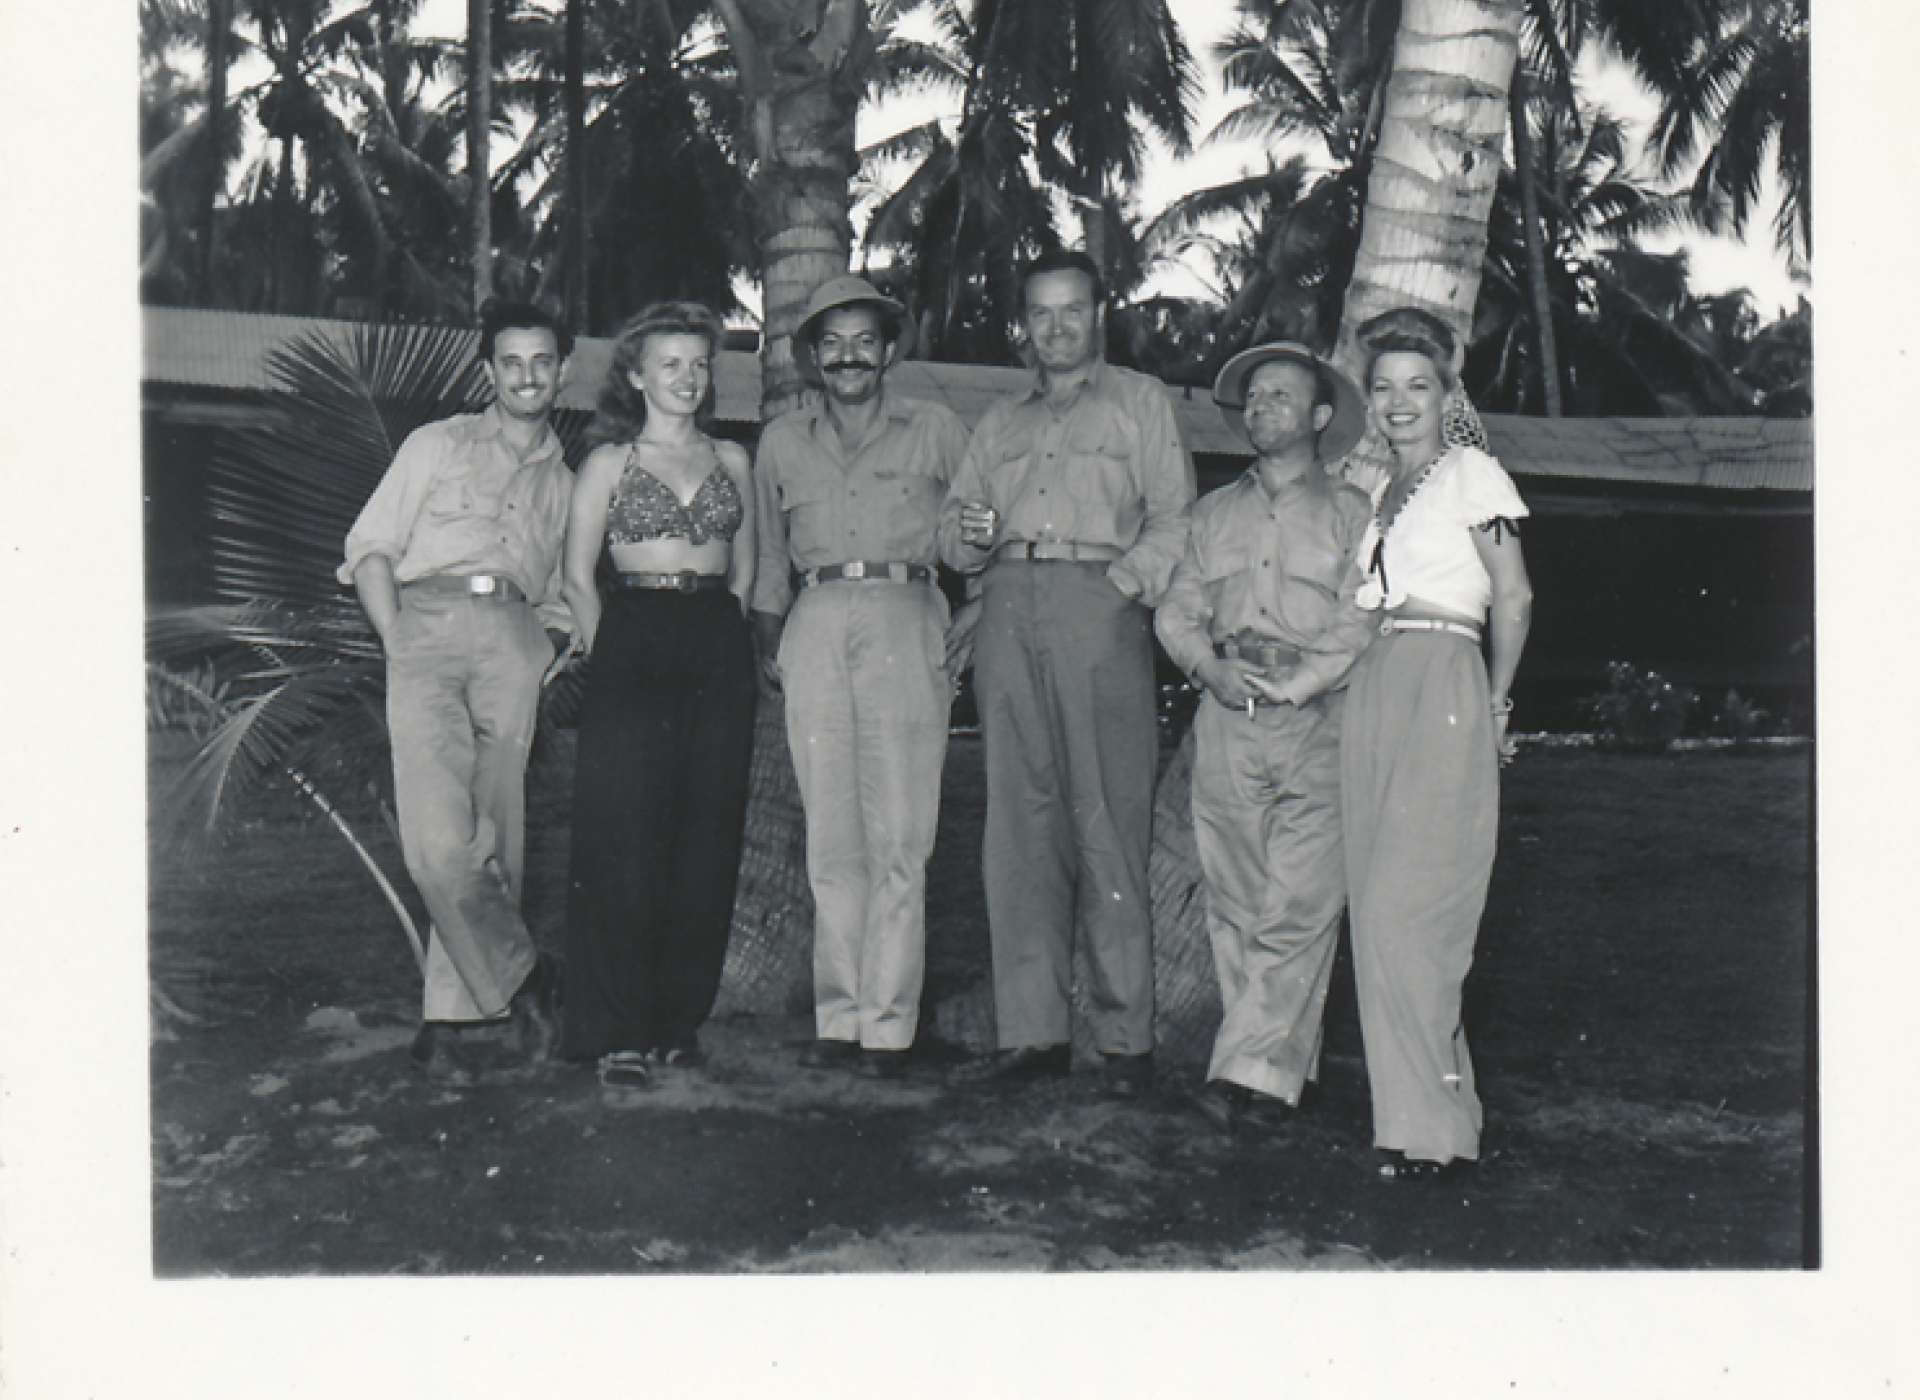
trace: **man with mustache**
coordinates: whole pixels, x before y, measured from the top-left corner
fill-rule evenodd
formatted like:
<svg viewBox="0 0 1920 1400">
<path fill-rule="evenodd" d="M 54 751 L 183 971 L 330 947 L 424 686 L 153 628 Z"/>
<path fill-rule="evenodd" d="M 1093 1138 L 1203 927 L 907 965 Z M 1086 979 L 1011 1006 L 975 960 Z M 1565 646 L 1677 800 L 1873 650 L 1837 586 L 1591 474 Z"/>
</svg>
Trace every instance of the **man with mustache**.
<svg viewBox="0 0 1920 1400">
<path fill-rule="evenodd" d="M 423 425 L 405 440 L 347 536 L 339 580 L 353 585 L 384 650 L 397 814 L 404 860 L 433 920 L 425 967 L 422 1026 L 410 1053 L 429 1072 L 446 1068 L 444 1032 L 451 1025 L 512 1018 L 529 1058 L 545 1059 L 556 1037 L 552 982 L 518 908 L 524 853 L 524 778 L 543 678 L 571 648 L 572 617 L 561 592 L 559 567 L 574 479 L 550 420 L 573 342 L 569 330 L 541 307 L 492 299 L 481 310 L 480 355 L 495 402 L 485 410 Z"/>
<path fill-rule="evenodd" d="M 1134 1094 L 1151 1082 L 1153 967 L 1147 873 L 1152 796 L 1158 756 L 1151 616 L 1184 549 L 1195 478 L 1162 383 L 1105 362 L 1102 281 L 1086 254 L 1064 250 L 1042 255 L 1023 269 L 1022 314 L 1035 372 L 1031 383 L 991 407 L 979 422 L 941 516 L 941 556 L 962 573 L 985 572 L 975 680 L 986 747 L 988 798 L 983 860 L 993 957 L 998 1053 L 963 1070 L 963 1079 L 1008 1083 L 1069 1072 L 1072 947 L 1077 932 L 1086 951 L 1090 1035 L 1114 1093 Z"/>
<path fill-rule="evenodd" d="M 1318 1071 L 1323 1015 L 1346 897 L 1340 810 L 1340 726 L 1345 676 L 1374 633 L 1368 616 L 1353 603 L 1361 576 L 1355 557 L 1373 509 L 1366 493 L 1330 477 L 1322 464 L 1346 457 L 1364 433 L 1367 414 L 1358 388 L 1346 375 L 1299 343 L 1279 342 L 1243 351 L 1224 365 L 1213 397 L 1244 429 L 1258 456 L 1238 480 L 1202 498 L 1194 508 L 1189 543 L 1154 622 L 1167 654 L 1205 690 L 1196 713 L 1191 798 L 1194 834 L 1207 894 L 1206 917 L 1224 1013 L 1197 1106 L 1222 1130 L 1263 1132 L 1283 1125 Z"/>
<path fill-rule="evenodd" d="M 911 347 L 912 325 L 900 304 L 850 274 L 831 279 L 815 291 L 794 337 L 796 364 L 823 398 L 772 422 L 761 437 L 755 473 L 760 529 L 752 611 L 765 683 L 784 692 L 788 737 L 806 816 L 808 875 L 814 898 L 815 1041 L 801 1054 L 802 1064 L 890 1079 L 904 1073 L 917 1028 L 925 964 L 925 869 L 934 841 L 951 696 L 946 660 L 947 602 L 935 583 L 937 522 L 948 483 L 966 446 L 965 428 L 944 406 L 901 397 L 886 386 L 886 371 Z"/>
</svg>

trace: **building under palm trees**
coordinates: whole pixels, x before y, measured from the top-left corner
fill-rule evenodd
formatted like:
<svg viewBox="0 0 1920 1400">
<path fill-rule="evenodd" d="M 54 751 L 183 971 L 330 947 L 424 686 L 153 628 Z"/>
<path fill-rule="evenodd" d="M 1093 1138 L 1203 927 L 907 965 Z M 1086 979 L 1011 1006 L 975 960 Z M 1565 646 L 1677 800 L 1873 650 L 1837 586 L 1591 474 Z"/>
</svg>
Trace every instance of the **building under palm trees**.
<svg viewBox="0 0 1920 1400">
<path fill-rule="evenodd" d="M 1538 592 L 1535 627 L 1519 695 L 1537 723 L 1571 723 L 1573 698 L 1599 688 L 1609 660 L 1628 660 L 1697 686 L 1713 700 L 1730 687 L 1808 725 L 1811 711 L 1813 599 L 1813 430 L 1811 418 L 1541 418 L 1487 415 L 1492 447 L 1520 483 L 1537 517 L 1529 528 L 1528 557 Z M 148 307 L 143 378 L 148 596 L 157 605 L 203 598 L 210 581 L 204 547 L 207 472 L 219 434 L 274 410 L 265 361 L 273 349 L 312 334 L 345 339 L 347 322 Z M 1021 379 L 1020 369 L 916 361 L 899 366 L 889 380 L 899 392 L 946 403 L 968 424 Z M 1169 387 L 1183 434 L 1205 490 L 1232 479 L 1251 453 L 1203 391 Z M 751 352 L 722 351 L 715 370 L 718 431 L 750 443 L 759 432 L 760 362 Z M 560 402 L 563 415 L 585 418 L 610 360 L 611 341 L 581 340 Z"/>
</svg>

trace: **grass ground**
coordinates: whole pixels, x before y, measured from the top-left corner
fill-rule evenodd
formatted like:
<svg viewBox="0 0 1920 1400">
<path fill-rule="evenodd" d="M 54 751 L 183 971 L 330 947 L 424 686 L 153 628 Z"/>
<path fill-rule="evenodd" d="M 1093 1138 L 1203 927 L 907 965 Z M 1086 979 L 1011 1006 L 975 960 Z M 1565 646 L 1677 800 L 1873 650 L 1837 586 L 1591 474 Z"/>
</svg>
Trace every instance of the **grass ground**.
<svg viewBox="0 0 1920 1400">
<path fill-rule="evenodd" d="M 150 945 L 156 987 L 185 1015 L 161 1017 L 152 1056 L 154 1265 L 160 1275 L 1182 1268 L 1797 1267 L 1809 1258 L 1809 753 L 1650 757 L 1535 749 L 1507 775 L 1501 850 L 1466 1013 L 1489 1123 L 1482 1166 L 1461 1183 L 1390 1185 L 1371 1175 L 1366 1089 L 1349 972 L 1336 970 L 1322 1083 L 1290 1130 L 1259 1142 L 1218 1137 L 1188 1108 L 1179 1075 L 1136 1104 L 1108 1102 L 1079 1079 L 994 1098 L 947 1088 L 933 1061 L 895 1085 L 808 1073 L 793 1066 L 805 1019 L 738 1019 L 709 1027 L 710 1069 L 641 1090 L 605 1089 L 576 1067 L 515 1068 L 505 1046 L 478 1036 L 456 1081 L 423 1081 L 404 1058 L 417 1002 L 411 957 L 385 906 L 340 839 L 292 806 L 265 811 L 214 860 L 181 860 L 156 815 Z M 930 981 L 936 998 L 980 976 L 986 954 L 976 853 L 983 800 L 978 741 L 952 744 L 930 892 Z M 526 906 L 539 938 L 558 943 L 566 849 L 564 753 L 536 767 Z M 161 743 L 150 769 L 157 793 L 179 758 Z"/>
</svg>

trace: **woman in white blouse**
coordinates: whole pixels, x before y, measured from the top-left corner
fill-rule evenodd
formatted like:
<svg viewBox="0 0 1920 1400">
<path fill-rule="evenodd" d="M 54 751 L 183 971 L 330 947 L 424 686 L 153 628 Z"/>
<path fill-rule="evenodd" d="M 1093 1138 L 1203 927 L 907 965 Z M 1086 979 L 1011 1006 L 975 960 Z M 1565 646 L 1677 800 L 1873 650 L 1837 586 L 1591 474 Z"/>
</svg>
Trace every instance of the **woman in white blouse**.
<svg viewBox="0 0 1920 1400">
<path fill-rule="evenodd" d="M 1360 327 L 1370 411 L 1393 456 L 1357 561 L 1367 574 L 1356 601 L 1381 616 L 1381 633 L 1354 670 L 1342 728 L 1342 800 L 1357 990 L 1382 1175 L 1400 1179 L 1438 1174 L 1451 1163 L 1478 1158 L 1482 1113 L 1460 1017 L 1462 989 L 1471 961 L 1494 858 L 1498 818 L 1498 767 L 1511 756 L 1509 690 L 1528 634 L 1532 595 L 1515 523 L 1529 511 L 1497 460 L 1475 447 L 1446 445 L 1442 413 L 1455 384 L 1456 340 L 1444 323 L 1426 312 L 1405 308 L 1379 315 Z"/>
</svg>

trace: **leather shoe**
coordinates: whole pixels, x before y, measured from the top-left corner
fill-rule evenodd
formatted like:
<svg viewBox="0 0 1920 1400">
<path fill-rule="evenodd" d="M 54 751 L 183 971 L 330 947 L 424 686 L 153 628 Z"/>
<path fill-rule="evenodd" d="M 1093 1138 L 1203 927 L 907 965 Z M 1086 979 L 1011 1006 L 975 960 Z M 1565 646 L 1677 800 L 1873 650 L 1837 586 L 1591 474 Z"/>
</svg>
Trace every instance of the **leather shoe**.
<svg viewBox="0 0 1920 1400">
<path fill-rule="evenodd" d="M 1282 1098 L 1249 1090 L 1235 1120 L 1235 1130 L 1270 1133 L 1284 1130 L 1294 1121 L 1295 1109 Z"/>
<path fill-rule="evenodd" d="M 546 960 L 542 955 L 509 1003 L 509 1013 L 514 1025 L 522 1053 L 530 1062 L 539 1063 L 551 1058 L 559 1039 L 559 1027 L 554 1008 L 554 978 L 550 973 Z"/>
<path fill-rule="evenodd" d="M 889 1080 L 901 1078 L 907 1073 L 910 1050 L 862 1049 L 853 1067 L 855 1073 L 866 1078 Z"/>
<path fill-rule="evenodd" d="M 1109 1093 L 1117 1097 L 1135 1097 L 1151 1088 L 1153 1081 L 1153 1065 L 1151 1052 L 1132 1054 L 1103 1052 L 1105 1082 Z"/>
<path fill-rule="evenodd" d="M 1242 1086 L 1226 1080 L 1209 1080 L 1193 1097 L 1193 1103 L 1198 1112 L 1223 1133 L 1232 1133 L 1249 1091 Z"/>
<path fill-rule="evenodd" d="M 798 1055 L 798 1063 L 803 1067 L 811 1069 L 827 1069 L 848 1067 L 860 1056 L 860 1047 L 857 1042 L 837 1039 L 819 1038 L 808 1044 Z"/>
<path fill-rule="evenodd" d="M 423 1070 L 430 1070 L 443 1059 L 444 1043 L 444 1030 L 440 1024 L 433 1022 L 423 1022 L 409 1046 L 408 1056 L 415 1066 Z"/>
<path fill-rule="evenodd" d="M 1071 1072 L 1071 1047 L 1066 1044 L 1027 1046 L 1004 1050 L 979 1058 L 957 1069 L 952 1076 L 953 1082 L 964 1084 L 991 1085 L 1008 1085 L 1046 1078 L 1064 1077 Z"/>
</svg>

